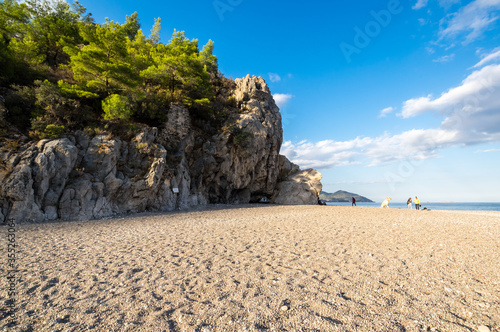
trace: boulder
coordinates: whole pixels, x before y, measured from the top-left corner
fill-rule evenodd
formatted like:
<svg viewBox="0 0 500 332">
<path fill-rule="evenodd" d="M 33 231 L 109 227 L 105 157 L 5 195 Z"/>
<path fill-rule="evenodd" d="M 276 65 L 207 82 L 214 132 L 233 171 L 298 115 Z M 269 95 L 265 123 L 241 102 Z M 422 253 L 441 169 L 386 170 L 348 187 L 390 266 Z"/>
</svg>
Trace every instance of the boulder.
<svg viewBox="0 0 500 332">
<path fill-rule="evenodd" d="M 57 210 L 57 206 L 67 182 L 69 173 L 73 170 L 78 154 L 78 150 L 74 144 L 66 138 L 50 141 L 44 140 L 39 142 L 38 145 L 40 151 L 35 158 L 31 169 L 33 177 L 33 186 L 35 203 L 45 212 L 45 219 L 52 220 L 58 218 Z"/>
<path fill-rule="evenodd" d="M 282 168 L 280 170 L 280 176 L 285 176 L 285 179 L 277 184 L 275 192 L 271 199 L 272 203 L 288 205 L 317 204 L 322 187 L 321 181 L 322 175 L 317 170 L 313 169 L 300 170 L 300 168 L 296 165 L 287 160 L 285 156 L 280 156 L 280 164 Z"/>
</svg>

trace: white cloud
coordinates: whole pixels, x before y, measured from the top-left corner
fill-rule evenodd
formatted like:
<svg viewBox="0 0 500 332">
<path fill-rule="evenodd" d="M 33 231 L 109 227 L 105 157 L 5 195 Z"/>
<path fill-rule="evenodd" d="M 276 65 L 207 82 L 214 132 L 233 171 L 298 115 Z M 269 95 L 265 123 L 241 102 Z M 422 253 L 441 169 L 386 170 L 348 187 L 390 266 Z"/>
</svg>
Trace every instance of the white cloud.
<svg viewBox="0 0 500 332">
<path fill-rule="evenodd" d="M 500 149 L 488 149 L 484 150 L 479 150 L 474 153 L 487 153 L 496 152 L 500 152 Z"/>
<path fill-rule="evenodd" d="M 439 2 L 440 6 L 446 9 L 448 9 L 453 5 L 460 2 L 460 0 L 439 0 Z"/>
<path fill-rule="evenodd" d="M 294 95 L 288 94 L 284 94 L 277 93 L 273 94 L 273 96 L 274 99 L 276 104 L 280 109 L 286 106 L 286 105 L 293 96 Z"/>
<path fill-rule="evenodd" d="M 322 180 L 323 186 L 330 185 L 342 185 L 349 184 L 366 185 L 373 184 L 386 183 L 389 181 L 386 179 L 379 179 L 381 180 L 363 181 L 341 181 L 325 183 Z"/>
<path fill-rule="evenodd" d="M 381 118 L 386 117 L 386 116 L 394 111 L 394 108 L 392 107 L 387 107 L 380 111 L 379 118 Z"/>
<path fill-rule="evenodd" d="M 433 59 L 433 62 L 437 62 L 441 63 L 448 62 L 453 60 L 455 56 L 455 54 L 451 54 L 449 55 L 445 55 L 440 57 L 436 59 Z"/>
<path fill-rule="evenodd" d="M 444 117 L 439 130 L 458 132 L 453 143 L 458 144 L 470 144 L 500 140 L 500 98 L 500 65 L 490 65 L 472 73 L 458 86 L 450 89 L 439 97 L 434 99 L 430 96 L 411 99 L 403 103 L 401 115 L 404 119 L 425 113 L 432 112 Z"/>
<path fill-rule="evenodd" d="M 432 112 L 444 119 L 438 128 L 408 130 L 396 135 L 386 133 L 378 137 L 360 137 L 347 141 L 324 140 L 316 143 L 307 141 L 296 143 L 288 141 L 283 144 L 282 151 L 291 161 L 303 167 L 309 167 L 323 169 L 359 164 L 374 166 L 390 163 L 395 161 L 420 160 L 437 157 L 439 150 L 453 146 L 459 146 L 490 142 L 500 142 L 500 74 L 500 64 L 487 66 L 470 74 L 459 86 L 450 89 L 437 98 L 430 96 L 411 99 L 403 103 L 402 117 L 407 118 L 428 112 Z M 496 151 L 491 149 L 483 151 L 491 152 Z"/>
<path fill-rule="evenodd" d="M 439 33 L 440 40 L 447 39 L 453 39 L 463 34 L 467 34 L 465 38 L 464 44 L 467 44 L 478 38 L 499 18 L 496 12 L 500 9 L 500 0 L 476 0 L 463 7 L 457 12 L 448 16 L 441 21 L 442 28 Z"/>
<path fill-rule="evenodd" d="M 418 19 L 420 25 L 422 26 L 426 25 L 429 21 L 423 18 L 419 18 L 421 19 Z"/>
<path fill-rule="evenodd" d="M 498 47 L 491 53 L 483 57 L 482 60 L 472 67 L 474 68 L 478 68 L 483 66 L 488 63 L 493 62 L 499 59 L 500 59 L 500 47 Z"/>
<path fill-rule="evenodd" d="M 272 82 L 277 82 L 281 81 L 281 77 L 278 74 L 274 73 L 270 73 L 268 74 L 271 81 Z"/>
<path fill-rule="evenodd" d="M 427 6 L 428 0 L 418 0 L 416 4 L 412 7 L 412 9 L 417 10 Z"/>
<path fill-rule="evenodd" d="M 458 133 L 452 130 L 434 129 L 414 129 L 400 134 L 391 136 L 388 134 L 375 138 L 373 143 L 365 153 L 368 158 L 369 162 L 368 166 L 374 166 L 395 161 L 408 160 L 423 160 L 437 156 L 437 150 L 455 143 Z"/>
<path fill-rule="evenodd" d="M 314 143 L 307 141 L 303 141 L 295 144 L 290 141 L 284 142 L 281 151 L 288 159 L 304 168 L 326 169 L 359 164 L 364 164 L 368 166 L 375 166 L 395 161 L 412 159 L 421 160 L 436 157 L 436 150 L 454 143 L 458 133 L 450 130 L 434 129 L 426 130 L 413 130 L 404 132 L 398 135 L 385 134 L 375 138 L 366 137 L 362 138 L 358 137 L 349 141 L 339 141 L 327 140 Z"/>
<path fill-rule="evenodd" d="M 407 118 L 428 112 L 437 112 L 443 115 L 450 116 L 458 114 L 475 114 L 488 111 L 496 111 L 500 110 L 500 99 L 496 96 L 500 95 L 500 65 L 490 65 L 474 72 L 465 79 L 460 86 L 452 88 L 443 94 L 438 98 L 434 99 L 430 96 L 411 99 L 404 102 L 402 111 L 400 115 Z"/>
<path fill-rule="evenodd" d="M 363 139 L 357 138 L 353 140 L 344 142 L 339 142 L 331 140 L 327 140 L 314 143 L 307 141 L 302 141 L 295 144 L 290 141 L 285 141 L 282 146 L 280 153 L 288 157 L 288 159 L 304 168 L 333 168 L 341 166 L 346 166 L 361 163 L 355 159 L 359 153 L 355 150 L 369 143 L 369 138 Z"/>
<path fill-rule="evenodd" d="M 60 4 L 66 4 L 71 5 L 68 1 L 64 0 L 45 0 L 47 1 L 43 2 L 42 7 L 46 7 L 46 5 L 51 6 L 49 7 L 53 10 L 48 10 L 52 12 L 53 12 L 55 7 Z M 20 1 L 22 3 L 26 1 Z"/>
</svg>

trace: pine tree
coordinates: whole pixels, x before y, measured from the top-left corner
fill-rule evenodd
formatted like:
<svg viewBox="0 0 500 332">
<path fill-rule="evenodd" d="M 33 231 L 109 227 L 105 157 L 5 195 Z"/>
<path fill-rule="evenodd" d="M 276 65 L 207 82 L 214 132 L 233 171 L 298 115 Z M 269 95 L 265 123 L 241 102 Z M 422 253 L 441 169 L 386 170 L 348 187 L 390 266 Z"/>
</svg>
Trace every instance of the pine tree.
<svg viewBox="0 0 500 332">
<path fill-rule="evenodd" d="M 64 49 L 71 57 L 70 67 L 73 72 L 74 78 L 87 88 L 104 96 L 107 96 L 113 93 L 126 91 L 137 86 L 138 82 L 138 77 L 134 74 L 134 70 L 130 56 L 128 52 L 127 45 L 128 40 L 127 31 L 124 26 L 107 19 L 105 23 L 101 25 L 91 24 L 82 25 L 81 30 L 81 34 L 84 40 L 88 44 L 80 48 L 75 46 L 71 47 L 65 47 Z"/>
<path fill-rule="evenodd" d="M 16 78 L 16 72 L 25 72 L 26 70 L 25 66 L 15 54 L 12 47 L 12 40 L 20 36 L 24 33 L 25 27 L 29 20 L 29 14 L 26 4 L 20 4 L 13 0 L 5 0 L 0 3 L 0 69 L 0 85 L 8 85 Z"/>
<path fill-rule="evenodd" d="M 123 28 L 127 36 L 131 41 L 135 39 L 137 33 L 140 29 L 140 25 L 137 12 L 135 12 L 130 16 L 126 15 L 126 21 L 123 25 Z"/>
<path fill-rule="evenodd" d="M 174 31 L 172 38 L 168 44 L 157 44 L 153 52 L 153 64 L 141 72 L 141 75 L 145 80 L 147 84 L 158 85 L 164 89 L 168 90 L 172 99 L 181 99 L 186 96 L 196 98 L 202 98 L 207 96 L 210 75 L 202 61 L 198 47 L 198 40 L 195 39 L 191 41 L 185 37 L 185 32 Z"/>
<path fill-rule="evenodd" d="M 214 46 L 214 42 L 210 39 L 207 44 L 203 46 L 202 50 L 200 53 L 201 60 L 202 64 L 206 66 L 206 70 L 211 73 L 216 74 L 218 73 L 218 66 L 217 57 L 213 55 Z"/>
<path fill-rule="evenodd" d="M 29 24 L 26 26 L 24 38 L 17 40 L 16 49 L 21 50 L 30 49 L 31 57 L 35 59 L 32 63 L 46 64 L 55 69 L 59 64 L 68 62 L 69 58 L 67 54 L 63 51 L 63 47 L 67 45 L 76 45 L 84 42 L 79 33 L 79 22 L 92 20 L 89 15 L 84 16 L 86 9 L 75 1 L 72 9 L 68 3 L 61 1 L 56 2 L 44 1 L 26 1 L 31 18 Z"/>
</svg>

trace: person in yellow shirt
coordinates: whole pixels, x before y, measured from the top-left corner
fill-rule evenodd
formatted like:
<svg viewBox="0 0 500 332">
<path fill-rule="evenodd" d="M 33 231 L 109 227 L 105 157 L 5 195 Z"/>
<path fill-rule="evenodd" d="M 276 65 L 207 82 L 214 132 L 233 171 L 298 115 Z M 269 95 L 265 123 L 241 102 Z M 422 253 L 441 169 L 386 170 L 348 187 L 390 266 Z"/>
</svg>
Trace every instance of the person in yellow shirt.
<svg viewBox="0 0 500 332">
<path fill-rule="evenodd" d="M 420 201 L 416 195 L 414 201 L 416 209 L 417 210 L 421 209 L 420 208 Z"/>
</svg>

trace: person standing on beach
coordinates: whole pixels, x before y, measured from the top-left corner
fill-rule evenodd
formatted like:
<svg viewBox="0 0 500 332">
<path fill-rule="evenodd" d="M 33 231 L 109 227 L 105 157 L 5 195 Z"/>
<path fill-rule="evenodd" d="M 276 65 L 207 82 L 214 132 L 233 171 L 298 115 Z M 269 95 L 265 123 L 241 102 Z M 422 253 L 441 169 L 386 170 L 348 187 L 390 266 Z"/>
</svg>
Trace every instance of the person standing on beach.
<svg viewBox="0 0 500 332">
<path fill-rule="evenodd" d="M 411 196 L 407 201 L 407 203 L 408 209 L 412 209 L 412 201 Z"/>
<path fill-rule="evenodd" d="M 420 201 L 416 195 L 414 202 L 415 202 L 416 210 L 419 210 L 420 208 Z"/>
<path fill-rule="evenodd" d="M 352 206 L 356 206 L 356 201 L 354 197 L 352 197 Z"/>
</svg>

